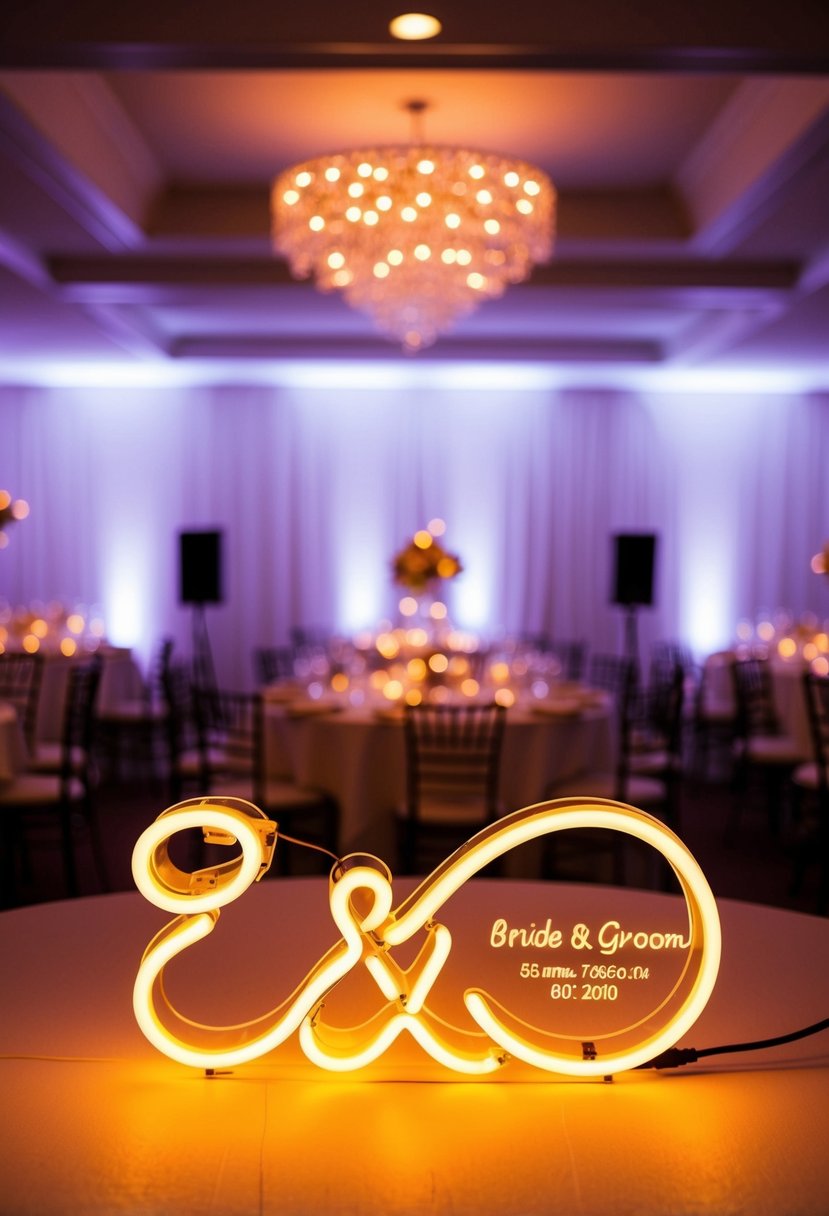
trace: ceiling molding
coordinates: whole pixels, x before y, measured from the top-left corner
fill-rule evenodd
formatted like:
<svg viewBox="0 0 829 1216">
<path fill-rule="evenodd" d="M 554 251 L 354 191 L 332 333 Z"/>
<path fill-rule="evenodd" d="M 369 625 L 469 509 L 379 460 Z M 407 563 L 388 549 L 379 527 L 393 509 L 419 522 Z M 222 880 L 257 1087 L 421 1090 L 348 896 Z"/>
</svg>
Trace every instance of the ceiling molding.
<svg viewBox="0 0 829 1216">
<path fill-rule="evenodd" d="M 86 316 L 110 339 L 124 351 L 137 358 L 156 358 L 160 355 L 170 356 L 169 345 L 149 319 L 141 312 L 121 306 L 90 303 L 83 310 Z"/>
<path fill-rule="evenodd" d="M 781 314 L 784 308 L 781 301 L 769 301 L 764 306 L 756 308 L 737 308 L 704 312 L 696 320 L 691 322 L 682 334 L 666 346 L 665 354 L 671 363 L 678 366 L 700 365 L 725 353 L 737 343 L 750 337 Z"/>
<path fill-rule="evenodd" d="M 511 293 L 535 288 L 619 292 L 646 291 L 664 302 L 675 298 L 687 304 L 689 296 L 720 301 L 723 306 L 746 306 L 791 293 L 798 284 L 799 268 L 792 264 L 674 261 L 555 261 L 535 268 L 527 283 L 510 286 Z M 192 290 L 268 289 L 297 283 L 283 260 L 276 258 L 167 258 L 134 256 L 118 258 L 55 258 L 49 261 L 49 272 L 62 297 L 71 301 L 156 302 L 185 299 Z"/>
<path fill-rule="evenodd" d="M 40 258 L 8 232 L 0 230 L 0 264 L 29 285 L 42 290 L 47 290 L 53 286 L 53 278 Z"/>
<path fill-rule="evenodd" d="M 829 80 L 744 80 L 734 97 L 728 102 L 680 170 L 676 180 L 694 227 L 692 247 L 708 254 L 727 253 L 773 212 L 781 191 L 818 156 L 829 147 Z"/>
<path fill-rule="evenodd" d="M 508 67 L 589 70 L 820 73 L 829 63 L 829 12 L 822 0 L 801 0 L 786 10 L 761 0 L 748 7 L 744 0 L 697 0 L 694 5 L 670 5 L 661 0 L 638 0 L 620 12 L 618 0 L 559 0 L 554 9 L 532 2 L 504 5 L 502 0 L 460 0 L 440 12 L 445 30 L 429 43 L 398 43 L 388 34 L 389 7 L 371 0 L 359 7 L 307 5 L 262 6 L 261 0 L 236 0 L 230 13 L 222 0 L 202 0 L 198 7 L 169 0 L 145 0 L 141 5 L 103 4 L 90 0 L 6 0 L 0 18 L 0 64 L 24 67 L 170 68 L 221 67 L 231 68 L 352 67 Z"/>
<path fill-rule="evenodd" d="M 91 180 L 87 172 L 77 167 L 57 148 L 53 136 L 46 137 L 12 101 L 8 94 L 0 93 L 0 145 L 11 161 L 53 201 L 78 223 L 85 232 L 105 248 L 114 252 L 133 247 L 141 240 L 141 230 L 113 200 L 108 194 Z"/>
<path fill-rule="evenodd" d="M 174 359 L 236 359 L 243 360 L 274 359 L 367 360 L 384 359 L 406 363 L 426 361 L 511 361 L 600 364 L 653 365 L 663 362 L 664 353 L 660 343 L 646 340 L 560 339 L 534 340 L 518 337 L 514 339 L 457 339 L 448 334 L 427 350 L 414 356 L 403 352 L 392 342 L 381 337 L 349 338 L 309 338 L 302 336 L 244 336 L 224 337 L 183 336 L 170 344 L 169 353 Z"/>
</svg>

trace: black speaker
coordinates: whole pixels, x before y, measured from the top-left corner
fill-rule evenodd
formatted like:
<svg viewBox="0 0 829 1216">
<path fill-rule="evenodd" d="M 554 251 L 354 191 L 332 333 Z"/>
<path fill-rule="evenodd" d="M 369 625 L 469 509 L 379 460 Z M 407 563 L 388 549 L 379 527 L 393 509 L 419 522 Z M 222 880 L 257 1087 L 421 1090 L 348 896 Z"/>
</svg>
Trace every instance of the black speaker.
<svg viewBox="0 0 829 1216">
<path fill-rule="evenodd" d="M 656 538 L 655 534 L 620 534 L 613 537 L 614 545 L 614 566 L 612 600 L 613 604 L 649 606 L 653 603 L 653 590 Z"/>
<path fill-rule="evenodd" d="M 222 603 L 221 574 L 221 533 L 215 530 L 205 531 L 190 531 L 180 533 L 180 567 L 179 599 L 182 604 L 195 604 Z"/>
</svg>

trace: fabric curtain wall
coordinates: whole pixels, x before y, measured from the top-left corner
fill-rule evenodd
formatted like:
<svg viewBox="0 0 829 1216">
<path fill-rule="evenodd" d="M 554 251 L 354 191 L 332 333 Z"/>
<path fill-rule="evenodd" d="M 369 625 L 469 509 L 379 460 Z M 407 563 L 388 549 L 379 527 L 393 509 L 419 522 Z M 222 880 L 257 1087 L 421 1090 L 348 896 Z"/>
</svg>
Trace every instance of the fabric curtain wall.
<svg viewBox="0 0 829 1216">
<path fill-rule="evenodd" d="M 829 451 L 829 397 L 823 395 L 792 397 L 712 393 L 647 398 L 666 477 L 665 514 L 673 517 L 672 543 L 664 554 L 674 567 L 664 571 L 672 629 L 701 653 L 729 645 L 740 620 L 755 625 L 761 617 L 799 618 L 812 613 L 822 620 L 829 615 L 829 580 L 817 579 L 810 569 L 810 559 L 829 535 L 829 487 L 825 473 Z"/>
<path fill-rule="evenodd" d="M 0 552 L 0 597 L 13 606 L 55 600 L 101 606 L 112 642 L 132 646 L 145 661 L 165 634 L 189 651 L 192 612 L 178 599 L 178 532 L 217 527 L 224 536 L 224 602 L 206 611 L 219 679 L 231 686 L 251 683 L 253 646 L 284 641 L 295 624 L 351 633 L 394 615 L 400 591 L 391 582 L 390 559 L 415 531 L 436 516 L 447 520 L 446 545 L 462 559 L 465 572 L 446 591 L 455 623 L 488 635 L 542 631 L 558 638 L 583 638 L 594 652 L 621 647 L 623 614 L 610 603 L 613 534 L 651 531 L 658 535 L 656 604 L 638 615 L 642 653 L 657 637 L 682 637 L 699 652 L 729 644 L 739 618 L 780 609 L 829 616 L 829 581 L 812 575 L 808 561 L 829 533 L 829 399 L 574 391 L 453 390 L 436 384 L 420 389 L 240 386 L 163 388 L 0 388 L 0 486 L 30 501 L 31 517 L 9 529 L 9 545 Z"/>
</svg>

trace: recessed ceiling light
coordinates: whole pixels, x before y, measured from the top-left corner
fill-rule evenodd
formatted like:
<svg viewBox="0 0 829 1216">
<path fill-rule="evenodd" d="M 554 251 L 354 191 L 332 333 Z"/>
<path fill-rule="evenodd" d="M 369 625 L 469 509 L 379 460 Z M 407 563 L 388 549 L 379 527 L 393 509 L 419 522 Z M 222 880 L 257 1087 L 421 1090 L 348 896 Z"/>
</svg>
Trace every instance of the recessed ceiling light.
<svg viewBox="0 0 829 1216">
<path fill-rule="evenodd" d="M 440 21 L 433 16 L 422 13 L 406 13 L 398 16 L 390 22 L 389 30 L 393 37 L 403 40 L 422 40 L 434 37 L 441 32 L 442 27 Z"/>
</svg>

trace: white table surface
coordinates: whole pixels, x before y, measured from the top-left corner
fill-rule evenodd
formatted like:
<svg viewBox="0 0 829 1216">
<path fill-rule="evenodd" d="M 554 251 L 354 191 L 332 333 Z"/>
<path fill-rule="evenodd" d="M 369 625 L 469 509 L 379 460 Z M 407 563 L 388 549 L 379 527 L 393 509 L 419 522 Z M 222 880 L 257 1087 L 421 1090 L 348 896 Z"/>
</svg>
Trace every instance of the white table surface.
<svg viewBox="0 0 829 1216">
<path fill-rule="evenodd" d="M 418 1216 L 422 1213 L 625 1216 L 826 1216 L 829 1180 L 829 1036 L 824 1034 L 763 1053 L 715 1057 L 672 1073 L 620 1073 L 612 1083 L 550 1079 L 535 1083 L 368 1081 L 316 1071 L 289 1041 L 269 1056 L 212 1079 L 161 1056 L 144 1040 L 133 1020 L 130 995 L 138 960 L 151 937 L 169 918 L 133 893 L 40 905 L 0 915 L 0 1080 L 3 1096 L 0 1210 L 17 1216 L 134 1213 L 240 1216 L 258 1213 Z M 683 1043 L 702 1047 L 783 1033 L 819 1020 L 829 1012 L 829 920 L 723 900 L 723 955 L 719 981 L 707 1007 Z M 307 967 L 331 936 L 326 879 L 288 879 L 264 881 L 221 915 L 228 933 L 175 962 L 192 981 L 201 975 L 203 1001 L 251 1017 L 288 993 L 295 969 Z M 665 895 L 578 886 L 478 880 L 463 890 L 472 913 L 487 916 L 513 892 L 566 916 L 592 899 L 610 898 L 621 919 L 663 914 Z M 190 1016 L 206 1016 L 198 1000 Z"/>
<path fill-rule="evenodd" d="M 266 745 L 271 768 L 290 769 L 298 782 L 326 790 L 336 798 L 340 807 L 340 846 L 342 852 L 367 850 L 388 859 L 396 855 L 394 808 L 404 803 L 406 794 L 406 764 L 403 720 L 389 720 L 372 708 L 339 707 L 337 712 L 291 716 L 290 708 L 271 702 L 266 711 Z M 614 747 L 613 720 L 608 703 L 570 716 L 554 716 L 515 707 L 508 708 L 501 763 L 499 795 L 504 814 L 542 800 L 549 785 L 589 769 L 612 768 Z"/>
</svg>

